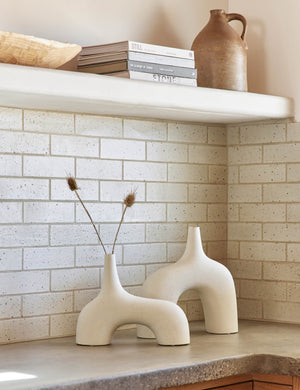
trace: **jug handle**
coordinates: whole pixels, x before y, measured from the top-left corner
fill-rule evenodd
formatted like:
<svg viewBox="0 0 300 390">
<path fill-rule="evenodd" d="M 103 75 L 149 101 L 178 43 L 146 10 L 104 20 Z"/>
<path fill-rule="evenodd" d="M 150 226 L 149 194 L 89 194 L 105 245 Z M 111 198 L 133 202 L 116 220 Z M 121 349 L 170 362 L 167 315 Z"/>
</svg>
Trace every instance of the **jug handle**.
<svg viewBox="0 0 300 390">
<path fill-rule="evenodd" d="M 230 14 L 226 14 L 227 21 L 229 22 L 233 20 L 238 20 L 242 22 L 243 26 L 243 30 L 241 35 L 241 39 L 244 40 L 244 38 L 247 26 L 247 22 L 245 18 L 245 17 L 240 14 L 236 13 L 228 13 Z"/>
</svg>

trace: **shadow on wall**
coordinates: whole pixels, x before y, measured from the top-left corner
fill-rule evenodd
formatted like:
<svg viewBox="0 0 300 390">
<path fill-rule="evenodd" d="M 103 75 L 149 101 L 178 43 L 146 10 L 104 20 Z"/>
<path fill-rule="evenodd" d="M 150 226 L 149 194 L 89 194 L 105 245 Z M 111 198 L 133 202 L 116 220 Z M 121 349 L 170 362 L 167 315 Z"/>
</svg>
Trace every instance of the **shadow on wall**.
<svg viewBox="0 0 300 390">
<path fill-rule="evenodd" d="M 165 46 L 168 41 L 168 46 L 180 48 L 186 48 L 184 40 L 180 36 L 178 29 L 175 29 L 170 21 L 165 9 L 161 6 L 156 9 L 156 15 L 154 18 L 154 23 L 149 26 L 148 31 L 144 32 L 147 37 L 147 41 L 151 42 L 155 42 L 155 44 Z"/>
<path fill-rule="evenodd" d="M 265 93 L 267 89 L 267 70 L 266 57 L 265 38 L 266 30 L 263 22 L 259 19 L 249 19 L 248 22 L 248 34 L 246 34 L 246 38 L 248 46 L 248 88 L 249 92 L 261 93 Z"/>
</svg>

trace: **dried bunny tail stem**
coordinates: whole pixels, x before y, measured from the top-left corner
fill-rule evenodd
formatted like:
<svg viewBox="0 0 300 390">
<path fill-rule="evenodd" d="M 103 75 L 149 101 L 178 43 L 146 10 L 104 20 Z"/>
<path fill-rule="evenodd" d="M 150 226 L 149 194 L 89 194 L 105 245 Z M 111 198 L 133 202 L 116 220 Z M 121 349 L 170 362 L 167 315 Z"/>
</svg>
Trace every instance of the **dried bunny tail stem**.
<svg viewBox="0 0 300 390">
<path fill-rule="evenodd" d="M 79 188 L 77 185 L 75 178 L 71 177 L 68 177 L 67 179 L 68 185 L 71 191 L 74 191 L 77 197 L 85 211 L 89 218 L 96 233 L 100 243 L 103 249 L 105 254 L 107 254 L 107 252 L 102 241 L 98 231 L 94 223 L 90 214 L 84 204 L 80 196 L 77 191 Z"/>
<path fill-rule="evenodd" d="M 67 182 L 70 189 L 72 191 L 78 190 L 80 188 L 77 185 L 77 183 L 75 179 L 76 178 L 74 178 L 70 176 L 70 177 L 67 178 Z"/>
<path fill-rule="evenodd" d="M 132 192 L 128 194 L 124 200 L 125 207 L 123 211 L 121 219 L 116 233 L 112 249 L 112 254 L 114 254 L 115 247 L 117 240 L 118 235 L 122 224 L 124 219 L 125 214 L 128 207 L 130 207 L 134 204 L 135 200 L 135 192 Z"/>
</svg>

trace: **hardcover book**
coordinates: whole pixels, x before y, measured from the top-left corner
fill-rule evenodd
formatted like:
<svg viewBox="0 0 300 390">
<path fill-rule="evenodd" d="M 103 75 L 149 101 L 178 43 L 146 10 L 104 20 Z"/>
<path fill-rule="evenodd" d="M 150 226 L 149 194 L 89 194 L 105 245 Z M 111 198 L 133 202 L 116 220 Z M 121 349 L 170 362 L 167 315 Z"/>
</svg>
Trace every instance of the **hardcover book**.
<svg viewBox="0 0 300 390">
<path fill-rule="evenodd" d="M 107 73 L 118 72 L 128 70 L 133 70 L 141 72 L 152 73 L 156 73 L 166 75 L 171 75 L 181 77 L 193 78 L 197 78 L 197 70 L 192 68 L 176 67 L 176 66 L 156 64 L 154 63 L 149 63 L 138 61 L 125 60 L 125 61 L 106 63 L 89 66 L 80 67 L 77 69 L 81 72 L 96 73 L 103 74 Z"/>
<path fill-rule="evenodd" d="M 195 68 L 195 63 L 194 59 L 174 57 L 153 54 L 140 52 L 128 51 L 123 52 L 99 54 L 82 56 L 79 57 L 78 62 L 79 67 L 89 65 L 93 65 L 108 62 L 127 60 L 139 61 L 143 62 L 154 63 L 192 68 Z"/>
<path fill-rule="evenodd" d="M 83 47 L 80 55 L 85 55 L 116 52 L 125 51 L 131 51 L 142 52 L 167 56 L 174 57 L 194 59 L 194 51 L 170 47 L 163 46 L 144 43 L 133 41 L 122 41 L 108 44 L 96 45 L 91 46 Z"/>
<path fill-rule="evenodd" d="M 197 86 L 197 80 L 195 79 L 189 78 L 185 78 L 169 75 L 165 75 L 153 73 L 149 73 L 134 71 L 121 71 L 123 72 L 119 72 L 109 73 L 105 75 L 127 78 L 136 80 L 140 80 L 158 82 L 162 83 L 182 85 L 189 86 Z"/>
</svg>

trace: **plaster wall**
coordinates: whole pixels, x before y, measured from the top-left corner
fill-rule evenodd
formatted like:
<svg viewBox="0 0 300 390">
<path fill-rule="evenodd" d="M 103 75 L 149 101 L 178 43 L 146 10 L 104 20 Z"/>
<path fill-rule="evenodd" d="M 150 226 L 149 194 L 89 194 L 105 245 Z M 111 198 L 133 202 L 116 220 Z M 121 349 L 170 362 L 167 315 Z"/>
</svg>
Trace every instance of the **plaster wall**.
<svg viewBox="0 0 300 390">
<path fill-rule="evenodd" d="M 246 18 L 248 22 L 248 31 L 246 36 L 249 48 L 248 53 L 248 79 L 249 91 L 253 92 L 285 96 L 293 98 L 295 102 L 295 113 L 296 121 L 300 121 L 300 92 L 299 88 L 300 78 L 300 53 L 298 49 L 300 45 L 300 26 L 299 22 L 300 4 L 299 0 L 266 0 L 262 1 L 258 0 L 229 0 L 229 12 L 237 12 L 243 14 Z"/>
</svg>

